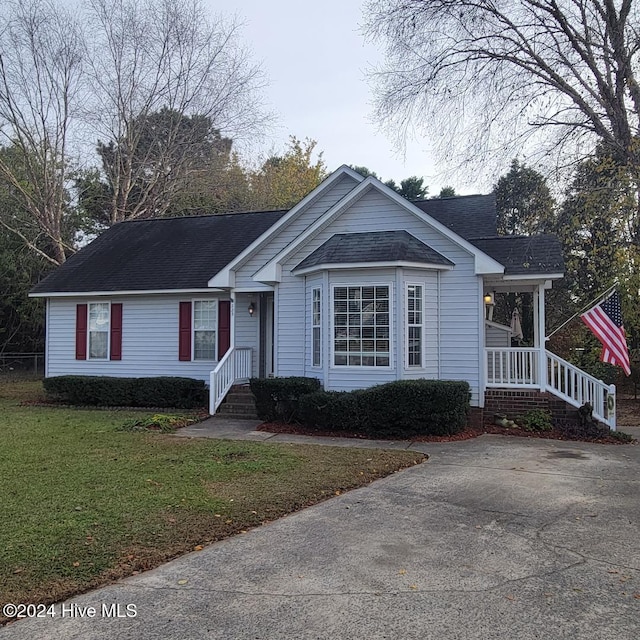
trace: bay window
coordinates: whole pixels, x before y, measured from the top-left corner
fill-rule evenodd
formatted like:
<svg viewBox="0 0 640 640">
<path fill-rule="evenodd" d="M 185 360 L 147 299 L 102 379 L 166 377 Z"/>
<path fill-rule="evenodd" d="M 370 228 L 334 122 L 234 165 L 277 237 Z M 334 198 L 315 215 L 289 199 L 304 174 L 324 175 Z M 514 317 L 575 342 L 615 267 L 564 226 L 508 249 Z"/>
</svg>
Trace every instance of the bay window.
<svg viewBox="0 0 640 640">
<path fill-rule="evenodd" d="M 314 288 L 312 291 L 312 366 L 317 367 L 321 365 L 321 288 Z"/>
<path fill-rule="evenodd" d="M 366 286 L 334 286 L 333 291 L 333 366 L 368 367 L 390 367 L 390 287 L 386 285 Z"/>
<path fill-rule="evenodd" d="M 407 366 L 412 367 L 422 367 L 423 322 L 423 289 L 422 285 L 412 284 L 406 284 L 406 320 L 407 342 Z"/>
</svg>

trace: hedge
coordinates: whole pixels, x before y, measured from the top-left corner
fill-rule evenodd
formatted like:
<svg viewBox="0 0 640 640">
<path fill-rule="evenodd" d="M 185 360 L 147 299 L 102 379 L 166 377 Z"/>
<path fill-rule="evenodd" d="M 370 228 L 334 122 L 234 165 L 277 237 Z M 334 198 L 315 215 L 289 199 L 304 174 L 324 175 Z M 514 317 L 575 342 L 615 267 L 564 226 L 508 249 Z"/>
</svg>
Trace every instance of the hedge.
<svg viewBox="0 0 640 640">
<path fill-rule="evenodd" d="M 302 423 L 314 429 L 345 431 L 383 437 L 410 437 L 420 435 L 449 435 L 457 433 L 465 428 L 469 409 L 470 391 L 468 383 L 460 381 L 418 380 L 407 380 L 393 382 L 351 392 L 318 392 L 304 396 L 299 401 L 298 412 Z"/>
<path fill-rule="evenodd" d="M 277 377 L 273 378 L 251 378 L 250 387 L 255 399 L 257 415 L 261 419 L 267 421 L 280 421 L 289 422 L 299 420 L 298 403 L 300 398 L 306 394 L 318 391 L 321 387 L 320 381 L 316 378 L 302 377 Z"/>
<path fill-rule="evenodd" d="M 45 378 L 43 384 L 48 400 L 75 405 L 153 407 L 197 408 L 208 404 L 208 391 L 203 381 L 189 378 L 175 377 L 123 378 L 102 376 L 68 376 Z"/>
</svg>

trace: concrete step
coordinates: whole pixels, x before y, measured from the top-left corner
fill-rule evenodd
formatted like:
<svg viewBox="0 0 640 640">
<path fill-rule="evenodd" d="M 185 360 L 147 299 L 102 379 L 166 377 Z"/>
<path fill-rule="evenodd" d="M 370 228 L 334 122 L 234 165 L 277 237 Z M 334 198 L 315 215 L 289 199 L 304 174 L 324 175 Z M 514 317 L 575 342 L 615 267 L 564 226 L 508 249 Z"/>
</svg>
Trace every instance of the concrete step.
<svg viewBox="0 0 640 640">
<path fill-rule="evenodd" d="M 226 397 L 226 402 L 230 402 L 236 404 L 246 404 L 250 405 L 255 406 L 255 400 L 252 394 L 241 393 L 237 392 L 229 392 Z"/>
<path fill-rule="evenodd" d="M 251 405 L 231 403 L 226 402 L 221 404 L 217 413 L 218 415 L 239 416 L 250 418 L 257 418 L 255 406 Z"/>
</svg>

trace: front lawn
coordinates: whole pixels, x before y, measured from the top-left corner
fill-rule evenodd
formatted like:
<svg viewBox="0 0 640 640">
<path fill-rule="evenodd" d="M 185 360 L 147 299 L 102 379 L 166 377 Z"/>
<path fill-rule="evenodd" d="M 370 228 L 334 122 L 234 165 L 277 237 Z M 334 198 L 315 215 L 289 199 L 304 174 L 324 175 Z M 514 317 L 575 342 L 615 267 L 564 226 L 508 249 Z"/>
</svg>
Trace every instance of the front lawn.
<svg viewBox="0 0 640 640">
<path fill-rule="evenodd" d="M 21 406 L 17 402 L 38 396 L 41 383 L 0 380 L 0 602 L 52 602 L 134 572 L 150 568 L 170 558 L 247 529 L 424 460 L 419 453 L 211 440 L 190 440 L 157 433 L 119 431 L 118 426 L 141 413 Z"/>
</svg>

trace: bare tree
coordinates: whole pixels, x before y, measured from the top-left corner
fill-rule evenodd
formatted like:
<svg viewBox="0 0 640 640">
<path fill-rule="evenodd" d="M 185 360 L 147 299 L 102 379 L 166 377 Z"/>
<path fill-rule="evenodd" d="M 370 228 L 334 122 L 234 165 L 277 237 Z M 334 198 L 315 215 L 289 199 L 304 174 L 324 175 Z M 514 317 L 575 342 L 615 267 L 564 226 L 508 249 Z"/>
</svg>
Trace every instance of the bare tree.
<svg viewBox="0 0 640 640">
<path fill-rule="evenodd" d="M 413 127 L 430 134 L 443 157 L 450 159 L 454 150 L 462 151 L 463 159 L 478 166 L 482 160 L 510 159 L 528 146 L 566 163 L 592 152 L 598 142 L 621 165 L 640 167 L 638 56 L 640 45 L 640 23 L 637 5 L 631 0 L 370 0 L 366 9 L 366 34 L 386 47 L 386 64 L 374 74 L 377 93 L 376 113 L 379 119 L 402 137 Z"/>
<path fill-rule="evenodd" d="M 74 114 L 73 107 L 80 86 L 82 69 L 82 39 L 77 25 L 68 13 L 46 0 L 23 0 L 5 3 L 0 14 L 0 142 L 5 150 L 0 155 L 0 181 L 4 183 L 4 191 L 14 199 L 15 209 L 0 211 L 0 225 L 6 230 L 20 237 L 29 248 L 51 264 L 62 264 L 67 253 L 73 251 L 65 236 L 66 194 L 65 187 L 68 165 L 69 132 Z"/>
<path fill-rule="evenodd" d="M 111 224 L 125 219 L 162 215 L 170 206 L 191 171 L 200 169 L 194 150 L 202 140 L 185 138 L 185 117 L 201 116 L 233 138 L 260 133 L 268 120 L 261 108 L 259 91 L 262 81 L 260 69 L 251 63 L 248 53 L 238 42 L 239 24 L 219 18 L 210 22 L 200 0 L 89 0 L 89 12 L 92 30 L 91 60 L 94 103 L 90 110 L 102 150 L 108 150 L 109 163 L 102 162 L 111 197 L 109 217 Z M 163 127 L 148 126 L 157 113 L 172 114 L 178 117 L 163 117 Z"/>
</svg>

